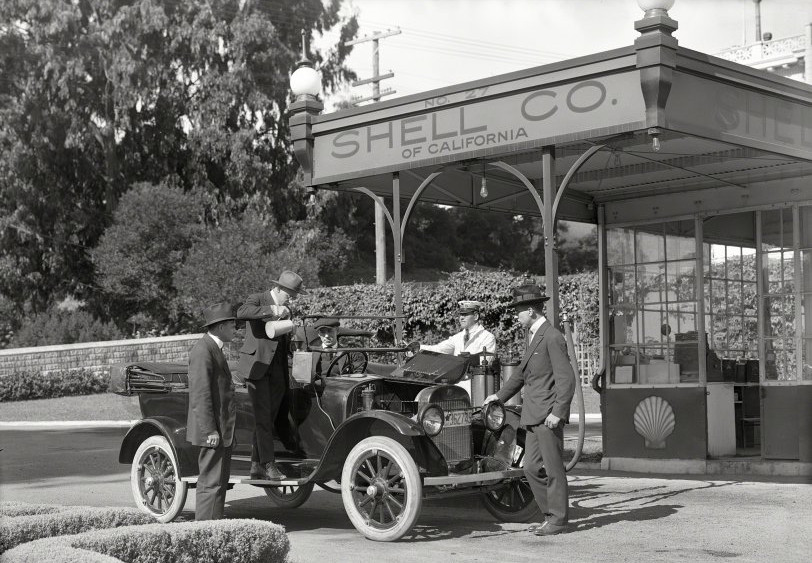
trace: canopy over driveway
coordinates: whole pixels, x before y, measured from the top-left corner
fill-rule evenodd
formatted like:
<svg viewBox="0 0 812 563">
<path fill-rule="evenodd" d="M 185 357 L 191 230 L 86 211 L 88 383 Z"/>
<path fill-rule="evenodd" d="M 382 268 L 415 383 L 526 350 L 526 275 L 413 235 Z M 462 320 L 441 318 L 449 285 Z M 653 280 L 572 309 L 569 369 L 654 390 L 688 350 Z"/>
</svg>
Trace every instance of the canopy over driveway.
<svg viewBox="0 0 812 563">
<path fill-rule="evenodd" d="M 400 275 L 402 241 L 414 203 L 420 201 L 542 217 L 549 319 L 558 323 L 556 222 L 559 218 L 598 224 L 601 360 L 609 384 L 604 395 L 604 464 L 607 468 L 676 472 L 756 471 L 756 464 L 710 466 L 720 456 L 761 456 L 767 473 L 812 474 L 812 92 L 811 86 L 680 47 L 672 34 L 678 27 L 664 9 L 650 9 L 634 27 L 641 33 L 633 46 L 327 115 L 316 98 L 302 93 L 291 107 L 291 129 L 295 153 L 310 188 L 365 192 L 384 208 L 394 236 L 396 313 L 403 315 Z M 778 467 L 768 460 L 789 460 L 796 465 Z M 392 198 L 392 210 L 386 209 L 383 198 Z"/>
</svg>

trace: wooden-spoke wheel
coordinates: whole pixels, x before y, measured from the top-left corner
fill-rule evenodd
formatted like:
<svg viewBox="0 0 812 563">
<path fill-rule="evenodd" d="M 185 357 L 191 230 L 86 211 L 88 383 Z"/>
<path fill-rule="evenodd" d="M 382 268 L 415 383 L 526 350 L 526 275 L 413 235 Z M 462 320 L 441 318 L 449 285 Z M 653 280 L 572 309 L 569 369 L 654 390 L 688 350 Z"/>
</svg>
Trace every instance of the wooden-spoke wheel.
<svg viewBox="0 0 812 563">
<path fill-rule="evenodd" d="M 177 461 L 167 440 L 162 436 L 152 436 L 142 442 L 135 454 L 131 468 L 131 488 L 137 506 L 144 512 L 151 515 L 161 522 L 169 522 L 175 519 L 183 509 L 186 500 L 188 484 L 180 479 Z"/>
<path fill-rule="evenodd" d="M 341 485 L 343 503 L 353 525 L 367 538 L 377 541 L 393 541 L 399 539 L 410 530 L 418 518 L 422 505 L 422 485 L 417 468 L 412 458 L 404 447 L 393 439 L 385 437 L 370 437 L 357 444 L 349 454 L 343 467 Z"/>
<path fill-rule="evenodd" d="M 539 511 L 532 492 L 525 478 L 513 480 L 500 487 L 482 494 L 482 501 L 485 508 L 495 517 L 501 521 L 508 522 L 527 522 L 533 519 Z"/>
<path fill-rule="evenodd" d="M 310 496 L 314 487 L 314 483 L 307 483 L 300 486 L 294 485 L 285 485 L 277 487 L 264 487 L 265 492 L 271 502 L 276 506 L 283 508 L 297 508 L 306 502 Z"/>
</svg>

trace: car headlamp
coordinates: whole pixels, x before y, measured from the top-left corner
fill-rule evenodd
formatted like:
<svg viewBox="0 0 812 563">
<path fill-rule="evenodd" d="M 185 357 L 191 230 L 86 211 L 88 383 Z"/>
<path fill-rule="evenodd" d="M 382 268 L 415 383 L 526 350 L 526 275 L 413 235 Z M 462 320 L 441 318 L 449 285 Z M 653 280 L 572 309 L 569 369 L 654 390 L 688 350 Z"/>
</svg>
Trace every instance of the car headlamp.
<svg viewBox="0 0 812 563">
<path fill-rule="evenodd" d="M 496 401 L 492 401 L 483 406 L 483 419 L 487 428 L 494 433 L 499 430 L 504 426 L 506 419 L 506 413 L 502 404 Z"/>
<path fill-rule="evenodd" d="M 418 420 L 426 434 L 431 437 L 438 435 L 442 430 L 444 423 L 444 413 L 441 407 L 435 404 L 423 405 L 418 414 Z"/>
</svg>

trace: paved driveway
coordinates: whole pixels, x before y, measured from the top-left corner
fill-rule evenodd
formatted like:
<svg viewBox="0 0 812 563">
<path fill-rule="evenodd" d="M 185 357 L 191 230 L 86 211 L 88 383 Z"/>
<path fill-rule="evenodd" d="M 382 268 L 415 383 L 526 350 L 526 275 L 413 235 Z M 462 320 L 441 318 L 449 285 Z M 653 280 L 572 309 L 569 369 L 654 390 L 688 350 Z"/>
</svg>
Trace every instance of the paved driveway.
<svg viewBox="0 0 812 563">
<path fill-rule="evenodd" d="M 266 519 L 284 525 L 291 536 L 293 562 L 344 562 L 371 561 L 401 562 L 512 561 L 715 561 L 807 561 L 812 549 L 812 485 L 790 480 L 772 481 L 709 480 L 577 472 L 570 475 L 573 533 L 551 538 L 537 538 L 524 532 L 524 525 L 496 523 L 475 498 L 459 497 L 427 502 L 413 533 L 397 543 L 383 544 L 366 540 L 355 531 L 344 513 L 340 496 L 319 490 L 299 509 L 281 510 L 271 506 L 260 489 L 238 485 L 227 498 L 226 516 Z M 92 429 L 84 430 L 0 430 L 0 499 L 75 505 L 132 506 L 127 468 L 116 463 L 118 442 L 126 429 Z M 193 518 L 194 493 L 188 499 L 183 518 Z M 23 452 L 20 442 L 31 446 Z"/>
</svg>

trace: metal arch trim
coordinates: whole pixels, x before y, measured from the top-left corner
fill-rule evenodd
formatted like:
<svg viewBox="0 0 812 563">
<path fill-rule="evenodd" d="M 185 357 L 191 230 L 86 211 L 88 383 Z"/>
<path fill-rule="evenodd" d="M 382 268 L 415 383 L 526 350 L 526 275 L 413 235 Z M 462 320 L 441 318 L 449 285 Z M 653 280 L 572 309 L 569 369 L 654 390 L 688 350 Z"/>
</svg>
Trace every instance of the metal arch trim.
<svg viewBox="0 0 812 563">
<path fill-rule="evenodd" d="M 519 179 L 524 185 L 530 193 L 537 205 L 543 218 L 544 215 L 544 204 L 540 195 L 530 180 L 514 167 L 502 161 L 497 161 L 490 163 L 493 165 L 509 173 Z"/>
<path fill-rule="evenodd" d="M 393 234 L 395 233 L 395 227 L 393 218 L 387 207 L 382 199 L 367 188 L 361 187 L 356 187 L 351 189 L 369 196 L 382 208 L 386 217 L 388 221 Z"/>
<path fill-rule="evenodd" d="M 557 211 L 559 204 L 564 192 L 572 178 L 578 171 L 583 164 L 597 152 L 605 147 L 605 145 L 593 145 L 582 154 L 570 168 L 563 179 L 557 191 L 553 205 L 552 216 L 554 220 L 557 215 Z"/>
<path fill-rule="evenodd" d="M 401 230 L 400 235 L 402 244 L 404 237 L 407 224 L 413 208 L 420 196 L 435 178 L 443 173 L 444 169 L 441 169 L 428 175 L 421 183 L 417 190 L 413 194 L 405 211 L 403 217 L 401 224 Z"/>
</svg>

